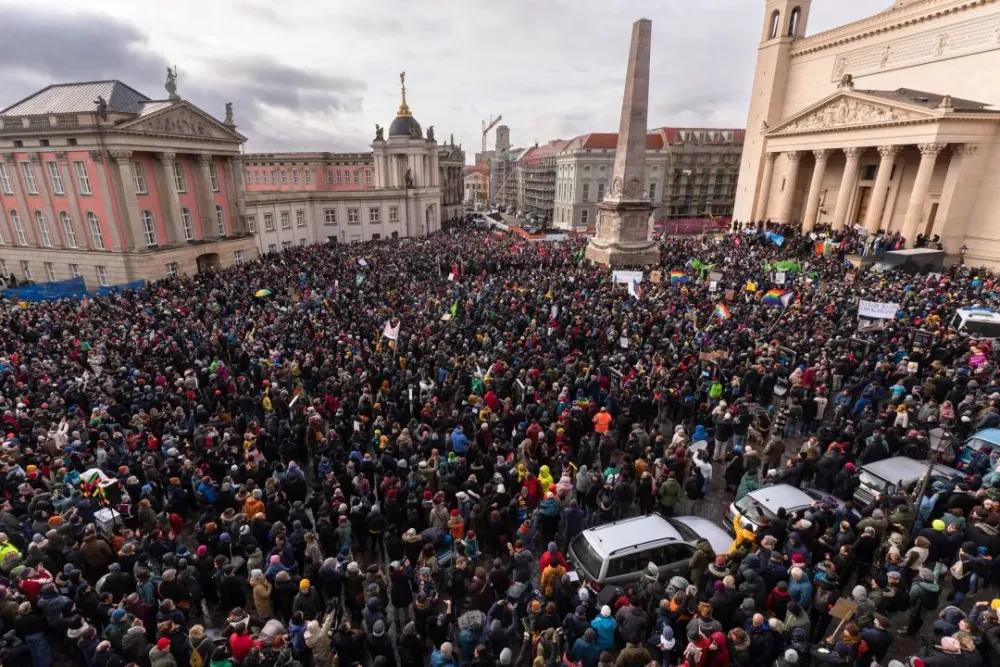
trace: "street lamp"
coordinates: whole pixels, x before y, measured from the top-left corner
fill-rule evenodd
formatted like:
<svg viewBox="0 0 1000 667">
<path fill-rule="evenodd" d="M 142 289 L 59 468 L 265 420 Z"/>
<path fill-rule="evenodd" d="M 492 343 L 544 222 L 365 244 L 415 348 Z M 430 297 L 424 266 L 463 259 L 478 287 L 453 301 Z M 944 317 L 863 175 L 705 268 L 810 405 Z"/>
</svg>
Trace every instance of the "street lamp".
<svg viewBox="0 0 1000 667">
<path fill-rule="evenodd" d="M 952 435 L 949 431 L 942 427 L 936 427 L 928 431 L 929 445 L 930 443 L 927 465 L 927 470 L 920 483 L 914 497 L 913 520 L 915 524 L 919 510 L 920 503 L 931 477 L 937 458 L 949 448 L 952 439 Z"/>
</svg>

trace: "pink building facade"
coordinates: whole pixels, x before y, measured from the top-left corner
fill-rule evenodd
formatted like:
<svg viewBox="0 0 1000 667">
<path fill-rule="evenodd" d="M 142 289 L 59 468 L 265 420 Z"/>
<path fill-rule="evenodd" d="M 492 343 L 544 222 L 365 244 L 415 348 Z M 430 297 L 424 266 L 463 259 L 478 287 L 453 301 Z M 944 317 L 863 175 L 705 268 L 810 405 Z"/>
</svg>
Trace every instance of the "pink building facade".
<svg viewBox="0 0 1000 667">
<path fill-rule="evenodd" d="M 231 123 L 221 122 L 182 99 L 152 100 L 117 80 L 50 86 L 0 112 L 0 272 L 21 281 L 47 282 L 80 276 L 92 287 L 185 274 L 246 261 L 256 255 L 255 244 L 246 222 L 240 147 L 244 140 Z"/>
</svg>

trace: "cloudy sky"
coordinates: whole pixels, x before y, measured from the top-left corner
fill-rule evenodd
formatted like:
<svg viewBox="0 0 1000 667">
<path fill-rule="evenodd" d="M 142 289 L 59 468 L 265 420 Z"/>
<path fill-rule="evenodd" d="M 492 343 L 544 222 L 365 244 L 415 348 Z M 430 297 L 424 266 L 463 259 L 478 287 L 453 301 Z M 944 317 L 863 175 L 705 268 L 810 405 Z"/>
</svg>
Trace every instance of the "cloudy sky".
<svg viewBox="0 0 1000 667">
<path fill-rule="evenodd" d="M 515 144 L 524 145 L 596 131 L 616 130 L 631 23 L 642 16 L 653 20 L 650 125 L 742 126 L 763 17 L 764 0 L 372 0 L 365 2 L 287 0 L 281 4 L 259 0 L 105 0 L 95 3 L 0 0 L 4 29 L 0 47 L 0 109 L 53 82 L 118 78 L 154 98 L 162 97 L 166 65 L 179 66 L 179 91 L 183 97 L 221 118 L 225 101 L 234 101 L 236 123 L 249 140 L 249 151 L 308 150 L 366 150 L 376 123 L 389 124 L 399 103 L 398 72 L 407 71 L 408 102 L 422 126 L 434 125 L 439 142 L 453 132 L 471 159 L 480 142 L 480 122 L 490 114 L 502 114 Z M 813 0 L 808 29 L 811 34 L 873 13 L 890 5 L 891 0 Z"/>
</svg>

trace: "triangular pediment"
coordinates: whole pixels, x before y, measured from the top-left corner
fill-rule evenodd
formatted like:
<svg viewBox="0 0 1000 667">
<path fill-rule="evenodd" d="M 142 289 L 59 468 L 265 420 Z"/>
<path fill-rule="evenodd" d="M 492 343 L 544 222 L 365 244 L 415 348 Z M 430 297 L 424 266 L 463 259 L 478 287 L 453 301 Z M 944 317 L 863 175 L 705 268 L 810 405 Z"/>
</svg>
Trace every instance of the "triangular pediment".
<svg viewBox="0 0 1000 667">
<path fill-rule="evenodd" d="M 138 118 L 129 121 L 119 126 L 119 129 L 135 132 L 191 138 L 242 142 L 246 139 L 237 132 L 191 104 L 181 100 L 168 102 L 153 102 L 148 105 L 154 109 L 140 114 Z"/>
<path fill-rule="evenodd" d="M 845 128 L 866 127 L 937 118 L 937 114 L 929 110 L 904 104 L 890 103 L 876 97 L 853 92 L 842 91 L 834 94 L 807 108 L 798 112 L 767 131 L 767 136 L 775 136 L 834 130 Z"/>
</svg>

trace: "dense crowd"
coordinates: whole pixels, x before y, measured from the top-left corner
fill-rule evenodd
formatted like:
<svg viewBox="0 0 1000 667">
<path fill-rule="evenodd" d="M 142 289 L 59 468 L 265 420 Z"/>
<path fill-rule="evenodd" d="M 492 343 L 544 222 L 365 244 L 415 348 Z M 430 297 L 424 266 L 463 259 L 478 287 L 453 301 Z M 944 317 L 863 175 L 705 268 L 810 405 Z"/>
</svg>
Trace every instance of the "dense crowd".
<svg viewBox="0 0 1000 667">
<path fill-rule="evenodd" d="M 857 270 L 844 261 L 854 237 L 819 244 L 790 230 L 744 230 L 715 239 L 665 239 L 659 270 L 633 285 L 613 284 L 611 271 L 582 260 L 582 242 L 534 243 L 466 223 L 424 239 L 296 248 L 220 272 L 160 282 L 103 298 L 31 304 L 0 302 L 0 615 L 3 664 L 170 667 L 531 665 L 741 667 L 884 664 L 892 658 L 927 667 L 998 667 L 1000 661 L 997 586 L 1000 581 L 1000 470 L 994 457 L 977 457 L 965 478 L 853 506 L 860 465 L 901 453 L 925 460 L 932 427 L 947 427 L 955 447 L 977 429 L 1000 425 L 1000 394 L 992 343 L 949 328 L 955 307 L 998 300 L 993 276 L 958 267 L 934 276 Z M 775 516 L 719 554 L 701 541 L 684 577 L 663 578 L 654 563 L 622 589 L 589 581 L 566 560 L 570 541 L 587 527 L 638 514 L 691 512 L 708 496 L 730 499 L 777 482 L 813 485 L 838 501 Z M 858 298 L 900 304 L 895 319 L 858 334 Z M 780 273 L 790 296 L 774 305 L 765 298 L 781 261 L 796 263 Z M 857 605 L 847 623 L 830 622 L 840 597 Z M 920 637 L 925 645 L 901 652 L 899 634 Z"/>
</svg>

